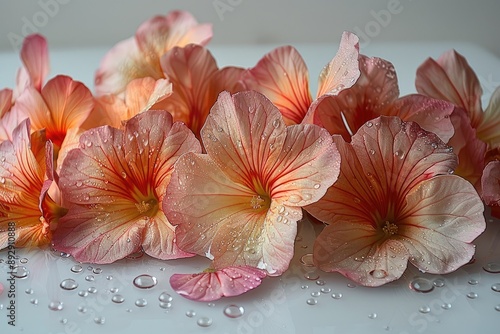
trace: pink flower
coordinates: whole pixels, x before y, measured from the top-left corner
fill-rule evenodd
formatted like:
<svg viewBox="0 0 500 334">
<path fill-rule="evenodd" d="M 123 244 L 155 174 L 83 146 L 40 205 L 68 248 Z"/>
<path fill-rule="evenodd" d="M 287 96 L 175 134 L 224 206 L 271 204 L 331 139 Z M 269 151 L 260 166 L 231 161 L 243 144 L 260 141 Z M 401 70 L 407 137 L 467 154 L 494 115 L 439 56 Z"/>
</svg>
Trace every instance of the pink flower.
<svg viewBox="0 0 500 334">
<path fill-rule="evenodd" d="M 200 131 L 205 122 L 211 108 L 216 101 L 219 94 L 224 90 L 234 93 L 239 90 L 238 81 L 244 69 L 235 67 L 227 67 L 219 69 L 213 56 L 207 49 L 199 45 L 191 44 L 184 47 L 174 47 L 161 58 L 161 64 L 164 74 L 173 85 L 173 93 L 169 96 L 155 104 L 153 108 L 167 110 L 172 114 L 175 121 L 183 121 L 195 134 L 200 139 Z"/>
<path fill-rule="evenodd" d="M 261 284 L 262 279 L 266 277 L 265 271 L 249 266 L 237 266 L 233 267 L 229 267 L 218 270 L 212 269 L 208 269 L 202 273 L 194 274 L 175 274 L 171 276 L 170 283 L 173 289 L 182 296 L 192 300 L 208 302 L 220 299 L 222 297 L 228 297 L 237 296 L 257 287 Z"/>
<path fill-rule="evenodd" d="M 452 271 L 469 262 L 474 253 L 474 247 L 471 243 L 485 228 L 482 202 L 472 185 L 461 177 L 450 174 L 457 163 L 456 155 L 434 134 L 423 130 L 415 122 L 403 122 L 399 118 L 382 116 L 364 124 L 352 138 L 351 143 L 347 143 L 338 135 L 334 136 L 342 161 L 339 179 L 320 201 L 305 208 L 311 214 L 327 224 L 314 243 L 314 260 L 316 265 L 324 271 L 336 271 L 364 286 L 378 286 L 399 278 L 406 269 L 408 260 L 420 270 L 431 273 L 444 274 Z"/>
<path fill-rule="evenodd" d="M 286 126 L 278 109 L 264 96 L 254 91 L 236 93 L 231 97 L 229 93 L 223 92 L 213 107 L 201 132 L 207 154 L 187 153 L 178 160 L 163 203 L 163 208 L 172 224 L 176 226 L 176 237 L 179 247 L 187 252 L 198 254 L 213 259 L 213 268 L 223 268 L 235 266 L 249 266 L 265 270 L 272 275 L 279 275 L 286 270 L 293 255 L 294 241 L 297 230 L 296 222 L 302 218 L 301 207 L 314 202 L 321 198 L 329 186 L 336 180 L 340 162 L 337 151 L 327 131 L 314 125 L 302 125 Z"/>
<path fill-rule="evenodd" d="M 173 123 L 170 113 L 162 111 L 146 111 L 134 117 L 127 122 L 122 130 L 104 126 L 86 131 L 80 137 L 80 146 L 67 154 L 61 169 L 59 184 L 69 213 L 60 221 L 57 229 L 54 233 L 54 245 L 57 249 L 72 254 L 77 261 L 97 263 L 109 263 L 125 257 L 142 247 L 147 254 L 160 259 L 172 259 L 191 255 L 179 249 L 175 242 L 174 229 L 161 209 L 161 203 L 175 163 L 179 156 L 187 152 L 201 152 L 201 146 L 190 130 L 181 123 Z"/>
<path fill-rule="evenodd" d="M 337 54 L 323 69 L 319 77 L 319 87 L 316 98 L 313 102 L 309 88 L 308 71 L 303 59 L 295 48 L 288 46 L 277 48 L 263 57 L 254 68 L 250 69 L 243 75 L 242 82 L 245 88 L 258 91 L 265 95 L 277 106 L 284 118 L 286 124 L 299 124 L 309 110 L 314 110 L 317 104 L 327 96 L 336 95 L 344 89 L 352 86 L 359 77 L 358 59 L 358 37 L 352 33 L 344 32 Z"/>
<path fill-rule="evenodd" d="M 12 131 L 12 140 L 6 140 L 0 144 L 0 249 L 7 247 L 9 243 L 9 228 L 15 228 L 15 246 L 20 247 L 27 247 L 47 245 L 51 242 L 52 230 L 59 217 L 65 214 L 65 209 L 58 207 L 47 193 L 53 181 L 53 167 L 52 144 L 46 141 L 44 131 L 36 131 L 30 137 L 30 122 L 27 118 Z"/>
<path fill-rule="evenodd" d="M 198 24 L 192 15 L 183 11 L 173 11 L 165 16 L 156 16 L 143 23 L 136 32 L 135 36 L 119 43 L 105 55 L 95 78 L 96 91 L 98 95 L 107 94 L 118 94 L 124 91 L 127 84 L 134 79 L 148 77 L 155 79 L 164 78 L 159 59 L 169 50 L 176 46 L 184 46 L 191 43 L 204 45 L 208 43 L 212 36 L 211 24 Z"/>
<path fill-rule="evenodd" d="M 315 124 L 325 127 L 332 134 L 341 134 L 345 141 L 350 141 L 352 135 L 368 121 L 382 115 L 389 116 L 396 116 L 404 120 L 417 122 L 424 130 L 435 132 L 445 143 L 453 136 L 454 130 L 449 118 L 454 108 L 451 103 L 433 99 L 425 96 L 416 94 L 400 97 L 396 73 L 393 64 L 383 59 L 375 57 L 371 58 L 363 55 L 359 55 L 359 61 L 360 77 L 352 87 L 343 90 L 336 96 L 331 97 L 320 102 L 316 109 L 310 110 L 304 118 L 304 122 Z"/>
</svg>

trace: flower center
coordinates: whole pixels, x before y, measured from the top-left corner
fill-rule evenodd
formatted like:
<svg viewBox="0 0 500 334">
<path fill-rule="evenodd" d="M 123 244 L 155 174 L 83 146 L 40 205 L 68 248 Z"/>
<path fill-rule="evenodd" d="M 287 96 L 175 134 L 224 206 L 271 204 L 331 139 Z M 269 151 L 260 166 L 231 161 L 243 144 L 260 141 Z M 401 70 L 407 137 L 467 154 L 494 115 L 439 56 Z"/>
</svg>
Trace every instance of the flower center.
<svg viewBox="0 0 500 334">
<path fill-rule="evenodd" d="M 135 205 L 139 213 L 139 214 L 147 216 L 152 217 L 157 213 L 158 209 L 158 202 L 156 199 L 152 198 L 151 199 L 144 201 L 144 200 L 138 203 L 135 203 Z"/>
<path fill-rule="evenodd" d="M 389 221 L 385 221 L 385 225 L 382 228 L 383 232 L 387 235 L 385 236 L 391 236 L 397 233 L 398 231 L 398 226 L 395 224 Z"/>
<path fill-rule="evenodd" d="M 259 195 L 254 195 L 251 200 L 250 202 L 250 206 L 254 209 L 258 209 L 262 208 L 265 202 L 265 200 Z"/>
</svg>

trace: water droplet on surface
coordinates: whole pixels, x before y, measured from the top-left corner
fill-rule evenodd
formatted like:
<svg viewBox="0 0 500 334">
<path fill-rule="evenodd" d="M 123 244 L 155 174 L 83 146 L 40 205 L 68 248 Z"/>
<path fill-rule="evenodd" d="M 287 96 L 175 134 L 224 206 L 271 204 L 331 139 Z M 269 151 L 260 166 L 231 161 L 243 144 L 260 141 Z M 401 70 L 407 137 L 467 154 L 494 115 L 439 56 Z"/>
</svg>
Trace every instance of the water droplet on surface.
<svg viewBox="0 0 500 334">
<path fill-rule="evenodd" d="M 28 259 L 26 258 L 22 258 L 18 261 L 22 264 L 24 264 L 28 263 Z"/>
<path fill-rule="evenodd" d="M 94 318 L 94 322 L 97 324 L 102 325 L 105 323 L 105 317 L 101 316 L 98 316 Z"/>
<path fill-rule="evenodd" d="M 92 272 L 95 274 L 100 274 L 102 273 L 102 269 L 100 268 L 94 268 Z"/>
<path fill-rule="evenodd" d="M 500 312 L 500 304 L 495 306 L 495 310 Z"/>
<path fill-rule="evenodd" d="M 210 302 L 206 305 L 209 307 L 215 307 L 216 306 L 215 303 Z"/>
<path fill-rule="evenodd" d="M 356 284 L 352 283 L 348 283 L 347 286 L 349 288 L 356 288 Z"/>
<path fill-rule="evenodd" d="M 370 273 L 369 274 L 373 277 L 377 279 L 382 279 L 388 276 L 388 274 L 385 270 L 381 269 L 377 269 L 370 271 Z"/>
<path fill-rule="evenodd" d="M 135 301 L 135 305 L 139 307 L 145 307 L 147 304 L 147 300 L 143 298 L 140 298 Z"/>
<path fill-rule="evenodd" d="M 87 308 L 83 306 L 79 306 L 77 309 L 77 311 L 81 313 L 85 313 L 87 312 Z"/>
<path fill-rule="evenodd" d="M 449 303 L 445 303 L 441 305 L 441 308 L 447 310 L 451 309 L 452 305 Z"/>
<path fill-rule="evenodd" d="M 60 255 L 60 257 L 64 258 L 68 258 L 72 255 L 71 254 L 63 252 L 61 252 Z"/>
<path fill-rule="evenodd" d="M 98 292 L 96 291 L 98 291 L 96 287 L 89 287 L 87 290 L 88 292 L 94 294 Z"/>
<path fill-rule="evenodd" d="M 65 279 L 60 283 L 60 287 L 65 290 L 73 290 L 77 288 L 78 287 L 78 283 L 75 280 L 71 279 Z"/>
<path fill-rule="evenodd" d="M 53 311 L 61 311 L 64 307 L 63 302 L 57 301 L 51 301 L 48 306 L 49 309 Z"/>
<path fill-rule="evenodd" d="M 466 298 L 472 299 L 476 299 L 478 296 L 478 294 L 474 292 L 469 292 L 466 296 L 468 297 Z"/>
<path fill-rule="evenodd" d="M 301 285 L 301 289 L 307 289 L 310 287 L 307 285 Z"/>
<path fill-rule="evenodd" d="M 491 273 L 500 273 L 500 263 L 498 262 L 490 262 L 483 266 L 483 269 L 488 272 Z"/>
<path fill-rule="evenodd" d="M 433 281 L 433 285 L 438 288 L 441 287 L 445 286 L 445 282 L 444 279 L 438 278 Z"/>
<path fill-rule="evenodd" d="M 377 318 L 377 314 L 375 313 L 370 313 L 368 316 L 368 318 L 372 319 L 376 319 Z"/>
<path fill-rule="evenodd" d="M 433 290 L 434 286 L 433 282 L 432 282 L 427 279 L 420 277 L 416 277 L 410 282 L 409 287 L 412 290 L 417 291 L 415 292 L 427 293 Z"/>
<path fill-rule="evenodd" d="M 203 327 L 207 327 L 211 326 L 213 322 L 211 318 L 207 317 L 202 317 L 197 320 L 197 322 L 198 326 Z"/>
<path fill-rule="evenodd" d="M 491 288 L 492 290 L 496 292 L 500 292 L 500 283 L 496 283 L 492 285 Z"/>
<path fill-rule="evenodd" d="M 95 280 L 95 277 L 92 275 L 87 275 L 85 278 L 85 280 L 91 282 Z"/>
<path fill-rule="evenodd" d="M 87 297 L 88 295 L 88 291 L 84 290 L 82 290 L 78 292 L 78 295 L 81 297 Z"/>
<path fill-rule="evenodd" d="M 70 270 L 72 270 L 70 271 L 74 273 L 78 273 L 82 272 L 83 268 L 81 265 L 76 265 L 72 266 Z"/>
<path fill-rule="evenodd" d="M 479 283 L 478 280 L 472 279 L 471 278 L 468 282 L 469 285 L 477 285 Z"/>
<path fill-rule="evenodd" d="M 125 299 L 122 295 L 118 294 L 114 294 L 116 295 L 113 295 L 111 299 L 112 301 L 113 302 L 119 304 L 124 302 L 125 300 Z"/>
<path fill-rule="evenodd" d="M 174 299 L 173 298 L 170 294 L 166 292 L 162 292 L 159 296 L 158 298 L 160 302 L 170 302 Z"/>
<path fill-rule="evenodd" d="M 311 253 L 310 253 L 303 255 L 300 259 L 300 263 L 305 266 L 308 267 L 314 267 L 313 258 L 313 254 Z"/>
<path fill-rule="evenodd" d="M 429 306 L 422 306 L 419 308 L 419 312 L 422 313 L 424 313 L 425 314 L 430 312 L 431 310 Z"/>
<path fill-rule="evenodd" d="M 325 285 L 325 281 L 323 280 L 317 280 L 316 283 L 317 285 L 321 286 Z"/>
<path fill-rule="evenodd" d="M 67 324 L 68 320 L 66 318 L 62 318 L 61 320 L 60 318 L 60 323 L 63 324 Z"/>
<path fill-rule="evenodd" d="M 341 299 L 343 295 L 341 294 L 343 293 L 332 293 L 331 297 L 334 299 Z"/>
<path fill-rule="evenodd" d="M 321 293 L 320 291 L 313 291 L 312 293 L 311 291 L 311 296 L 314 297 L 318 297 L 322 294 Z"/>
<path fill-rule="evenodd" d="M 157 283 L 157 278 L 153 276 L 145 274 L 142 274 L 133 279 L 133 283 L 137 288 L 144 289 L 148 289 L 154 287 Z"/>
<path fill-rule="evenodd" d="M 30 288 L 29 288 L 25 290 L 25 293 L 30 295 L 34 293 L 34 290 Z"/>
<path fill-rule="evenodd" d="M 310 298 L 306 300 L 306 303 L 309 305 L 315 305 L 317 304 L 317 300 L 314 298 Z"/>
<path fill-rule="evenodd" d="M 29 270 L 26 267 L 22 266 L 17 266 L 10 272 L 11 276 L 15 277 L 16 278 L 23 279 L 27 278 L 29 274 Z"/>
<path fill-rule="evenodd" d="M 112 275 L 108 275 L 107 277 L 106 275 L 106 280 L 111 281 L 109 280 L 113 280 L 113 276 Z"/>
<path fill-rule="evenodd" d="M 225 315 L 230 318 L 236 318 L 241 317 L 244 313 L 244 309 L 242 306 L 234 305 L 236 304 L 232 304 L 226 306 L 223 311 L 224 315 Z"/>
<path fill-rule="evenodd" d="M 332 289 L 330 288 L 329 288 L 324 287 L 320 289 L 321 293 L 327 294 L 325 293 L 330 293 Z"/>
<path fill-rule="evenodd" d="M 313 272 L 308 272 L 304 274 L 304 278 L 305 278 L 309 280 L 316 280 L 320 277 L 318 273 L 315 271 L 311 271 Z"/>
<path fill-rule="evenodd" d="M 185 312 L 186 316 L 191 318 L 195 316 L 196 314 L 197 313 L 193 310 L 189 310 Z"/>
<path fill-rule="evenodd" d="M 34 305 L 38 305 L 38 299 L 34 298 L 30 300 L 30 303 Z"/>
<path fill-rule="evenodd" d="M 172 303 L 170 302 L 161 302 L 160 300 L 159 305 L 160 307 L 164 309 L 170 309 L 172 307 Z"/>
</svg>

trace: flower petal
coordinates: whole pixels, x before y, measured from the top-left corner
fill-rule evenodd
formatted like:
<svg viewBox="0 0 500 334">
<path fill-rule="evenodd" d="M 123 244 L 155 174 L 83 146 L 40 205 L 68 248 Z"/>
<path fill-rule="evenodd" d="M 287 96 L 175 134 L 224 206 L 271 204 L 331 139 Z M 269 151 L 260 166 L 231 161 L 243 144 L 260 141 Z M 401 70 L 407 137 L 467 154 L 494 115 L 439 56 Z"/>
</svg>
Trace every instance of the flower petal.
<svg viewBox="0 0 500 334">
<path fill-rule="evenodd" d="M 172 92 L 172 84 L 166 79 L 161 79 L 155 80 L 149 77 L 136 79 L 127 84 L 125 96 L 125 103 L 128 110 L 128 115 L 122 120 L 128 120 L 139 113 L 150 109 L 153 105 L 169 96 Z"/>
<path fill-rule="evenodd" d="M 4 116 L 7 112 L 11 110 L 13 103 L 13 91 L 10 89 L 6 88 L 1 90 L 0 91 L 0 118 Z"/>
<path fill-rule="evenodd" d="M 483 172 L 482 179 L 482 197 L 486 204 L 494 206 L 500 206 L 500 161 L 492 161 L 487 164 Z"/>
<path fill-rule="evenodd" d="M 220 269 L 216 271 L 212 271 L 195 274 L 175 274 L 171 276 L 170 283 L 173 289 L 182 296 L 192 300 L 203 301 L 205 302 L 217 300 L 223 297 L 230 297 L 240 295 L 260 285 L 262 281 L 266 276 L 265 272 L 259 269 L 247 266 L 235 266 Z"/>
<path fill-rule="evenodd" d="M 476 75 L 464 57 L 454 50 L 450 50 L 440 56 L 437 61 L 430 58 L 423 63 L 417 70 L 416 85 L 417 91 L 422 94 L 438 99 L 449 101 L 467 111 L 468 116 L 470 117 L 473 128 L 477 128 L 480 123 L 483 116 L 481 104 L 482 88 Z"/>
<path fill-rule="evenodd" d="M 444 274 L 452 271 L 469 262 L 473 255 L 475 248 L 470 244 L 486 227 L 483 213 L 484 207 L 477 193 L 472 185 L 462 178 L 452 175 L 443 175 L 424 181 L 409 192 L 406 198 L 407 203 L 402 212 L 403 219 L 398 223 L 398 235 L 410 254 L 410 261 L 421 270 L 432 273 Z"/>
<path fill-rule="evenodd" d="M 275 49 L 267 54 L 258 62 L 256 66 L 246 72 L 243 76 L 242 81 L 246 90 L 256 90 L 263 94 L 273 102 L 278 108 L 282 114 L 287 124 L 296 124 L 301 122 L 309 107 L 312 102 L 312 98 L 309 91 L 308 72 L 307 68 L 303 59 L 297 50 L 291 46 L 283 46 Z"/>
<path fill-rule="evenodd" d="M 324 95 L 337 95 L 341 90 L 353 86 L 360 75 L 358 62 L 359 50 L 359 39 L 355 34 L 348 32 L 344 32 L 342 35 L 340 45 L 337 53 L 333 59 L 324 67 L 320 74 L 319 78 L 318 87 L 319 87 L 317 96 L 318 98 Z"/>
<path fill-rule="evenodd" d="M 496 147 L 500 146 L 500 87 L 497 87 L 493 94 L 487 107 L 484 113 L 484 117 L 483 118 L 477 129 L 477 134 L 478 138 L 487 143 L 491 147 Z"/>
<path fill-rule="evenodd" d="M 21 92 L 27 86 L 31 86 L 40 92 L 42 88 L 43 83 L 49 72 L 49 68 L 50 66 L 49 61 L 47 41 L 42 35 L 37 34 L 33 34 L 28 36 L 24 39 L 20 54 L 21 59 L 27 72 L 29 82 L 23 83 L 18 81 L 17 85 Z"/>
</svg>

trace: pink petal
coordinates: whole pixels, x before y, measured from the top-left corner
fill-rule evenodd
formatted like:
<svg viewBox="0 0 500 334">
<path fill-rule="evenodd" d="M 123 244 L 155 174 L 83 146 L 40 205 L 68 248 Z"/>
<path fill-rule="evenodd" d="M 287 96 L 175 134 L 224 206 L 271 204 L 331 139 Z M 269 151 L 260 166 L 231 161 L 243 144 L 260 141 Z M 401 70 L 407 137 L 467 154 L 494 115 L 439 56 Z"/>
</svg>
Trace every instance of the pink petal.
<svg viewBox="0 0 500 334">
<path fill-rule="evenodd" d="M 13 91 L 10 89 L 7 88 L 0 90 L 0 117 L 4 116 L 6 112 L 10 111 L 11 108 L 13 104 Z"/>
<path fill-rule="evenodd" d="M 60 176 L 60 185 L 64 198 L 69 204 L 69 212 L 60 222 L 54 236 L 54 243 L 56 248 L 72 254 L 77 260 L 98 263 L 108 263 L 120 259 L 133 252 L 141 245 L 151 254 L 156 256 L 161 251 L 172 251 L 172 253 L 161 253 L 160 258 L 182 257 L 189 255 L 172 245 L 158 244 L 153 246 L 145 243 L 152 242 L 174 240 L 173 229 L 165 218 L 160 206 L 176 159 L 184 153 L 192 151 L 199 152 L 201 148 L 194 136 L 185 126 L 179 123 L 172 124 L 171 116 L 163 111 L 148 111 L 138 115 L 126 123 L 124 131 L 105 126 L 85 132 L 80 138 L 80 147 L 69 152 L 64 161 Z"/>
<path fill-rule="evenodd" d="M 490 161 L 484 169 L 481 181 L 482 187 L 482 197 L 486 204 L 494 206 L 500 206 L 500 161 Z"/>
<path fill-rule="evenodd" d="M 336 95 L 343 89 L 351 87 L 356 81 L 360 75 L 358 62 L 359 48 L 359 39 L 355 34 L 348 32 L 343 32 L 338 52 L 335 56 L 323 69 L 320 74 L 318 87 L 319 87 L 317 96 L 318 98 L 324 95 Z"/>
<path fill-rule="evenodd" d="M 23 88 L 29 85 L 39 91 L 42 89 L 43 83 L 49 72 L 49 66 L 50 68 L 47 42 L 43 36 L 38 34 L 34 34 L 28 36 L 24 39 L 20 54 L 21 59 L 24 65 L 24 67 L 27 73 L 29 82 L 24 83 L 18 82 L 17 84 L 21 92 Z"/>
<path fill-rule="evenodd" d="M 304 61 L 298 51 L 294 48 L 290 46 L 285 46 L 276 49 L 265 55 L 254 68 L 248 70 L 243 76 L 242 80 L 243 84 L 247 90 L 255 90 L 260 92 L 270 99 L 278 108 L 282 114 L 287 124 L 296 124 L 301 122 L 309 107 L 312 102 L 312 100 L 309 90 L 308 75 L 308 71 Z"/>
<path fill-rule="evenodd" d="M 500 147 L 500 87 L 497 87 L 493 94 L 487 107 L 483 115 L 484 115 L 482 120 L 477 129 L 477 137 L 488 144 L 491 147 Z"/>
<path fill-rule="evenodd" d="M 205 302 L 217 300 L 223 297 L 228 297 L 237 296 L 257 287 L 261 284 L 262 280 L 266 275 L 264 271 L 248 266 L 236 266 L 234 267 L 227 267 L 214 271 L 209 271 L 197 274 L 175 274 L 171 276 L 170 283 L 173 289 L 182 296 L 192 300 L 203 301 Z"/>
<path fill-rule="evenodd" d="M 389 239 L 384 241 L 379 232 L 369 223 L 362 219 L 353 219 L 348 221 L 336 220 L 322 231 L 314 243 L 314 262 L 321 270 L 329 272 L 338 272 L 358 283 L 367 286 L 379 286 L 400 278 L 407 266 L 408 252 L 399 241 Z"/>
<path fill-rule="evenodd" d="M 158 102 L 168 97 L 172 92 L 172 84 L 166 79 L 161 79 L 155 80 L 149 77 L 147 78 L 136 79 L 128 83 L 125 94 L 125 103 L 128 109 L 128 117 L 122 120 L 127 120 L 143 111 L 151 109 L 152 106 Z"/>
<path fill-rule="evenodd" d="M 468 116 L 470 117 L 473 128 L 477 128 L 483 117 L 481 103 L 482 90 L 478 78 L 464 57 L 454 50 L 450 50 L 439 57 L 437 61 L 430 58 L 426 61 L 417 69 L 416 88 L 419 93 L 438 99 L 449 101 L 467 111 Z"/>
<path fill-rule="evenodd" d="M 443 175 L 424 181 L 410 191 L 406 199 L 406 205 L 403 209 L 402 216 L 406 216 L 398 225 L 398 233 L 401 237 L 401 241 L 409 251 L 411 263 L 421 270 L 432 273 L 444 274 L 452 271 L 469 262 L 473 255 L 475 247 L 469 243 L 483 232 L 486 226 L 483 213 L 484 207 L 477 193 L 472 185 L 462 178 L 452 175 Z"/>
</svg>

